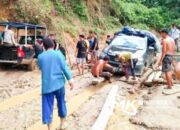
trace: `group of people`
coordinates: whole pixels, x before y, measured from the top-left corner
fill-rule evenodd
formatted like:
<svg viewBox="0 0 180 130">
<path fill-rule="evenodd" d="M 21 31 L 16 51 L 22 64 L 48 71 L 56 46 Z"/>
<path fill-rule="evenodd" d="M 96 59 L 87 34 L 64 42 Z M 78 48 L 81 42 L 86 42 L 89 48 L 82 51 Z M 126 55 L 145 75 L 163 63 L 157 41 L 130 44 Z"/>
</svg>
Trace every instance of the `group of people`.
<svg viewBox="0 0 180 130">
<path fill-rule="evenodd" d="M 58 114 L 60 118 L 60 129 L 64 129 L 66 127 L 66 123 L 67 110 L 65 100 L 65 81 L 67 78 L 71 91 L 74 86 L 73 79 L 71 73 L 64 56 L 58 49 L 54 49 L 57 47 L 55 40 L 55 36 L 50 34 L 48 38 L 43 39 L 43 46 L 45 51 L 38 56 L 38 64 L 42 74 L 42 119 L 44 124 L 47 124 L 48 130 L 52 130 L 52 120 L 54 101 L 54 96 L 57 100 L 58 106 Z M 86 62 L 92 64 L 91 72 L 94 77 L 98 78 L 103 77 L 111 83 L 111 77 L 116 70 L 109 63 L 110 57 L 106 56 L 100 59 L 98 58 L 99 42 L 98 37 L 96 33 L 90 30 L 88 38 L 83 35 L 79 35 L 79 39 L 76 46 L 76 51 L 75 55 L 77 59 L 77 66 L 79 74 L 80 75 L 84 74 L 84 66 Z M 169 30 L 163 29 L 160 33 L 162 37 L 162 54 L 157 65 L 162 66 L 162 71 L 165 72 L 166 77 L 167 81 L 167 88 L 170 89 L 173 87 L 172 76 L 172 70 L 173 56 L 175 52 L 175 43 L 174 39 L 169 36 Z M 122 63 L 121 65 L 122 70 L 124 73 L 127 80 L 129 79 L 129 74 L 128 72 L 130 69 L 134 80 L 136 79 L 135 72 L 135 68 L 137 61 L 132 59 L 132 53 L 128 52 L 123 52 L 115 56 L 118 61 Z M 89 61 L 88 55 L 91 54 L 91 58 Z M 180 68 L 177 68 L 177 72 L 180 72 Z M 109 40 L 111 40 L 109 36 Z"/>
<path fill-rule="evenodd" d="M 98 58 L 99 44 L 98 36 L 97 36 L 96 32 L 92 31 L 89 31 L 89 36 L 87 37 L 84 35 L 83 34 L 79 35 L 79 39 L 76 46 L 76 50 L 75 55 L 77 59 L 77 66 L 79 75 L 83 75 L 84 73 L 84 69 L 85 63 L 89 63 L 92 64 L 96 62 Z M 89 54 L 91 58 L 89 60 Z"/>
</svg>

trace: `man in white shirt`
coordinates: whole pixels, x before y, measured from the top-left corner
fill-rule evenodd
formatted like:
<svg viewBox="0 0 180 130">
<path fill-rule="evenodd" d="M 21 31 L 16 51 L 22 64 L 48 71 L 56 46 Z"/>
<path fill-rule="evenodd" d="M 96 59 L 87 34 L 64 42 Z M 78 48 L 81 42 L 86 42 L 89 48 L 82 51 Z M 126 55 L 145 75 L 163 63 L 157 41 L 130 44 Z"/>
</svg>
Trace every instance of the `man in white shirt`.
<svg viewBox="0 0 180 130">
<path fill-rule="evenodd" d="M 179 51 L 179 47 L 178 42 L 180 36 L 180 32 L 177 28 L 175 24 L 172 24 L 171 30 L 170 30 L 169 34 L 174 40 L 176 45 L 177 51 L 178 52 Z"/>
<path fill-rule="evenodd" d="M 16 41 L 15 43 L 14 32 L 10 29 L 12 29 L 12 26 L 8 26 L 8 29 L 4 32 L 4 36 L 3 43 L 5 46 L 10 46 L 17 45 Z"/>
</svg>

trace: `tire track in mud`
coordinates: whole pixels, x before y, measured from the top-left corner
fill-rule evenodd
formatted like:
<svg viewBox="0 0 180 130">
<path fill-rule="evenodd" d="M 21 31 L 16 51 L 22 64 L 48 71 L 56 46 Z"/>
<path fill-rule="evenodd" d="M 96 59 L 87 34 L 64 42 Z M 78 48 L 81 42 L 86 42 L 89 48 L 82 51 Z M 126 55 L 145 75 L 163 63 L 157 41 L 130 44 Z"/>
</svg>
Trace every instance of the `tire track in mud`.
<svg viewBox="0 0 180 130">
<path fill-rule="evenodd" d="M 40 77 L 38 76 L 34 77 L 29 77 L 28 79 L 18 81 L 19 79 L 14 80 L 11 84 L 14 84 L 18 86 L 12 88 L 12 89 L 19 90 L 23 90 L 20 94 L 20 92 L 14 95 L 9 95 L 12 97 L 7 98 L 4 100 L 0 102 L 0 112 L 4 111 L 17 105 L 23 104 L 24 102 L 28 102 L 34 99 L 36 99 L 40 97 L 41 96 L 40 83 L 41 85 Z M 81 91 L 87 87 L 91 84 L 91 80 L 88 79 L 91 78 L 91 75 L 88 73 L 82 77 L 76 77 L 76 83 L 78 86 L 72 94 L 69 90 L 67 90 L 67 95 L 68 93 L 67 99 L 74 95 L 73 94 L 76 95 Z M 19 78 L 25 77 L 30 75 L 32 76 L 33 73 L 27 73 L 23 75 Z M 81 82 L 78 81 L 83 79 L 87 81 Z M 36 81 L 38 77 L 39 79 L 40 80 Z M 9 86 L 10 87 L 6 88 L 7 90 L 11 87 Z M 27 83 L 30 82 L 32 83 Z"/>
</svg>

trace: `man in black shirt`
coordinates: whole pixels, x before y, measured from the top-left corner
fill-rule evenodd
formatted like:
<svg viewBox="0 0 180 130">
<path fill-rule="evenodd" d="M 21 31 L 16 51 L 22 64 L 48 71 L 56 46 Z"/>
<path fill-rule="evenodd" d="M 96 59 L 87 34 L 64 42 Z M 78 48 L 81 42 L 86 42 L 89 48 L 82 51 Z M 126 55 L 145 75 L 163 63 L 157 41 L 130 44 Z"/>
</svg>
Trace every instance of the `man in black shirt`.
<svg viewBox="0 0 180 130">
<path fill-rule="evenodd" d="M 79 40 L 76 47 L 76 52 L 77 62 L 77 66 L 79 74 L 80 76 L 82 74 L 83 76 L 84 72 L 84 64 L 86 60 L 85 61 L 86 55 L 86 51 L 87 47 L 85 41 L 85 36 L 83 35 L 79 35 Z"/>
</svg>

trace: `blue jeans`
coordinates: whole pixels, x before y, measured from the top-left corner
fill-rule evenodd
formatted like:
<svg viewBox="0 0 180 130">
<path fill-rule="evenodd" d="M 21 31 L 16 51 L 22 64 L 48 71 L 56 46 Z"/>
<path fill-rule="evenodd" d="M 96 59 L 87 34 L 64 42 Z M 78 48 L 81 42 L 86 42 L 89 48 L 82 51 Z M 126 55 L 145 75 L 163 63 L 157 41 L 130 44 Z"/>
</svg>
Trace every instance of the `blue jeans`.
<svg viewBox="0 0 180 130">
<path fill-rule="evenodd" d="M 51 93 L 45 94 L 42 95 L 42 116 L 43 124 L 50 124 L 52 122 L 53 114 L 54 101 L 54 97 L 56 97 L 58 110 L 58 114 L 60 118 L 65 118 L 67 115 L 67 111 L 65 99 L 65 89 L 64 87 Z"/>
</svg>

